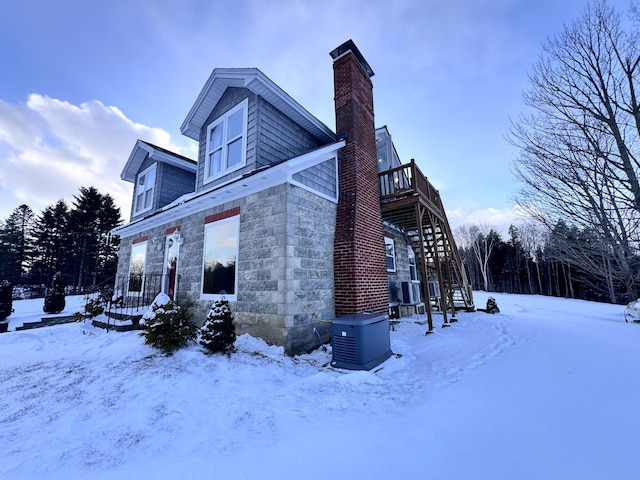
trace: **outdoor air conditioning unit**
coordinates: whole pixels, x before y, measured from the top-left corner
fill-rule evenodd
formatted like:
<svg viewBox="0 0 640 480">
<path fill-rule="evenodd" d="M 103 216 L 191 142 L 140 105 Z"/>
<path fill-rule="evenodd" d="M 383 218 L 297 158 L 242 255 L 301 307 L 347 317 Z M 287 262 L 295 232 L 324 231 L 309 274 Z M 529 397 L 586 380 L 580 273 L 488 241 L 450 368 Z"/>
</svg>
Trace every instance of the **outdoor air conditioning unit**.
<svg viewBox="0 0 640 480">
<path fill-rule="evenodd" d="M 420 281 L 406 281 L 401 283 L 402 297 L 402 304 L 409 304 L 414 305 L 420 303 L 421 303 L 420 296 Z"/>
<path fill-rule="evenodd" d="M 390 341 L 390 328 L 388 316 L 384 314 L 377 314 L 364 312 L 337 318 L 332 322 L 332 360 L 331 365 L 334 367 L 355 370 L 369 370 L 380 364 L 391 356 Z"/>
</svg>

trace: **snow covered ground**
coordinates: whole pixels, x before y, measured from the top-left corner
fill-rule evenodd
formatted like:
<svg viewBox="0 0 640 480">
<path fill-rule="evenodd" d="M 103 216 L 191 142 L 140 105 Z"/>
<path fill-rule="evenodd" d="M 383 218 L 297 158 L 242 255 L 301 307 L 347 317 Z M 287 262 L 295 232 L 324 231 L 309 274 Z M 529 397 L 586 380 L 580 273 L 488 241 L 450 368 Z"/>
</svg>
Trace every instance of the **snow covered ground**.
<svg viewBox="0 0 640 480">
<path fill-rule="evenodd" d="M 437 333 L 424 337 L 425 328 L 407 317 L 391 333 L 393 356 L 372 372 L 330 369 L 331 349 L 293 358 L 245 334 L 236 341 L 238 352 L 230 357 L 204 355 L 196 343 L 168 358 L 144 345 L 136 332 L 117 333 L 97 329 L 85 322 L 0 334 L 0 479 L 141 479 L 449 479 L 640 479 L 640 325 L 624 323 L 622 306 L 535 296 L 493 294 L 502 313 L 459 313 L 459 322 L 446 329 L 439 328 L 443 317 L 436 315 Z M 15 301 L 9 329 L 41 316 L 42 300 Z M 67 298 L 67 312 L 80 311 L 81 298 Z M 489 294 L 476 291 L 476 304 L 483 307 Z"/>
</svg>

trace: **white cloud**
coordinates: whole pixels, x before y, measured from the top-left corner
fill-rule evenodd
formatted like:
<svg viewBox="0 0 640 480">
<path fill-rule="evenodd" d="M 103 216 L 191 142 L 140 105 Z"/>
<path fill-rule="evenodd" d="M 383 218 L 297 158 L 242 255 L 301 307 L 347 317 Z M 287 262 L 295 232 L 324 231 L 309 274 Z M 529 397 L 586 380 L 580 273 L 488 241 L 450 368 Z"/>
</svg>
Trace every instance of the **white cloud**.
<svg viewBox="0 0 640 480">
<path fill-rule="evenodd" d="M 478 225 L 485 224 L 491 227 L 499 233 L 504 240 L 507 240 L 508 230 L 511 225 L 516 225 L 521 221 L 525 219 L 524 214 L 518 207 L 513 207 L 515 208 L 502 210 L 493 208 L 489 208 L 472 211 L 465 211 L 458 209 L 446 210 L 447 216 L 451 227 L 454 232 L 457 227 L 474 224 Z"/>
<path fill-rule="evenodd" d="M 26 104 L 13 104 L 0 100 L 0 207 L 0 219 L 6 218 L 16 206 L 22 203 L 29 205 L 36 213 L 61 198 L 70 203 L 81 187 L 95 186 L 101 193 L 108 193 L 112 195 L 124 218 L 128 218 L 131 199 L 131 185 L 120 180 L 120 173 L 137 139 L 141 139 L 179 153 L 181 148 L 172 143 L 169 134 L 163 130 L 136 123 L 125 116 L 117 107 L 107 106 L 95 100 L 76 105 L 40 94 L 31 94 Z"/>
</svg>

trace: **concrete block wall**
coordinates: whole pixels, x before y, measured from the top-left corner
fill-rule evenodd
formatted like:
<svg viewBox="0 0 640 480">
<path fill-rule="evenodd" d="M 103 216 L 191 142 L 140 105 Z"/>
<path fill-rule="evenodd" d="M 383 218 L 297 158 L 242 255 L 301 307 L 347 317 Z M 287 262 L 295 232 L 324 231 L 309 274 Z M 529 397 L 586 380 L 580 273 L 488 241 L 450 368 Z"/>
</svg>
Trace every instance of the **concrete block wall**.
<svg viewBox="0 0 640 480">
<path fill-rule="evenodd" d="M 284 346 L 287 353 L 293 355 L 319 346 L 318 338 L 312 328 L 317 327 L 325 343 L 330 339 L 330 325 L 316 320 L 334 318 L 333 250 L 336 204 L 295 185 L 283 184 L 235 201 L 219 205 L 143 232 L 135 236 L 122 239 L 119 254 L 119 273 L 128 273 L 132 241 L 137 238 L 148 237 L 145 273 L 162 273 L 164 257 L 164 239 L 168 232 L 177 227 L 184 241 L 181 247 L 177 273 L 180 275 L 179 300 L 189 299 L 195 302 L 194 317 L 200 323 L 204 322 L 213 300 L 200 300 L 202 284 L 202 262 L 204 242 L 204 218 L 209 215 L 234 210 L 239 211 L 240 222 L 237 301 L 231 303 L 238 334 L 247 333 L 262 338 L 269 343 Z M 160 251 L 152 246 L 154 237 L 163 247 Z"/>
</svg>

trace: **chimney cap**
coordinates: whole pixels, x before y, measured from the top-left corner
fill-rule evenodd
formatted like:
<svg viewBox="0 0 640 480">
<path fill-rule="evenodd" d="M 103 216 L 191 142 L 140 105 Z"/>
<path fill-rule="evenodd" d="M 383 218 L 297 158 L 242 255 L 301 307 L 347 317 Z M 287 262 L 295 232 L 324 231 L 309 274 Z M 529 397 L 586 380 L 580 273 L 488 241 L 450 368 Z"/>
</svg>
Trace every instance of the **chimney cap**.
<svg viewBox="0 0 640 480">
<path fill-rule="evenodd" d="M 353 41 L 350 39 L 329 53 L 334 61 L 350 51 L 353 53 L 369 77 L 371 77 L 375 74 Z"/>
</svg>

